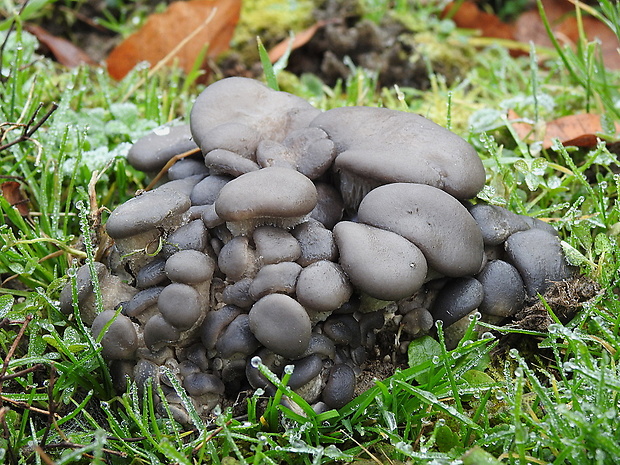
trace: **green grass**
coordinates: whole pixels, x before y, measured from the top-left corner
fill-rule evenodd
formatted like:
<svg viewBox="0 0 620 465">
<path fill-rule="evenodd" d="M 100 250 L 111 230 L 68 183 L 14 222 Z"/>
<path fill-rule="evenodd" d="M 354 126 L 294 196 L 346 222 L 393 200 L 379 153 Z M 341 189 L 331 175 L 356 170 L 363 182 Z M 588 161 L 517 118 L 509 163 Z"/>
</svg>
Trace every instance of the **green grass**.
<svg viewBox="0 0 620 465">
<path fill-rule="evenodd" d="M 57 301 L 60 289 L 74 274 L 75 264 L 99 255 L 99 228 L 107 213 L 145 185 L 145 176 L 129 167 L 123 157 L 130 143 L 155 126 L 185 119 L 200 86 L 177 70 L 135 71 L 118 84 L 99 69 L 66 70 L 36 55 L 36 40 L 22 29 L 22 19 L 38 17 L 35 9 L 17 15 L 2 56 L 0 119 L 1 145 L 23 138 L 0 151 L 0 181 L 17 180 L 32 215 L 23 217 L 0 196 L 0 352 L 1 356 L 0 463 L 212 463 L 231 464 L 294 463 L 451 463 L 462 458 L 464 464 L 497 463 L 608 464 L 620 456 L 619 401 L 620 304 L 618 298 L 620 213 L 617 157 L 603 144 L 589 150 L 555 146 L 549 151 L 520 139 L 503 116 L 510 107 L 522 117 L 539 124 L 585 110 L 603 115 L 607 126 L 619 121 L 619 73 L 602 69 L 594 46 L 583 40 L 575 51 L 559 47 L 540 64 L 533 49 L 530 57 L 512 58 L 505 49 L 493 45 L 475 51 L 468 42 L 470 35 L 436 18 L 437 6 L 407 8 L 406 2 L 363 2 L 369 18 L 383 11 L 395 11 L 419 38 L 436 37 L 442 39 L 421 44 L 421 56 L 426 56 L 431 87 L 427 90 L 404 88 L 379 89 L 376 74 L 352 65 L 352 77 L 330 89 L 314 76 L 291 76 L 280 65 L 265 72 L 271 84 L 306 98 L 322 110 L 343 105 L 379 105 L 421 113 L 463 135 L 480 151 L 489 179 L 479 198 L 523 214 L 550 219 L 559 230 L 568 258 L 587 276 L 599 283 L 601 291 L 569 322 L 562 324 L 556 316 L 548 332 L 489 328 L 521 339 L 514 349 L 500 351 L 502 342 L 488 333 L 479 339 L 474 332 L 475 319 L 457 349 L 447 351 L 440 327 L 438 340 L 420 338 L 408 347 L 409 367 L 380 382 L 343 408 L 317 414 L 282 381 L 258 367 L 278 388 L 277 396 L 266 400 L 259 391 L 247 400 L 247 416 L 239 418 L 224 409 L 210 425 L 189 410 L 194 428 L 187 430 L 156 414 L 151 391 L 140 392 L 132 385 L 124 395 L 114 394 L 98 343 L 77 317 L 61 315 Z M 456 43 L 468 62 L 457 79 L 446 79 L 435 60 L 451 56 Z M 600 0 L 598 14 L 612 25 L 617 24 L 620 7 L 609 0 Z M 293 410 L 280 402 L 284 395 L 299 407 Z M 44 10 L 53 2 L 31 3 Z M 8 34 L 8 22 L 3 22 L 2 34 Z M 41 128 L 23 137 L 41 121 Z M 489 357 L 493 348 L 503 355 Z"/>
</svg>

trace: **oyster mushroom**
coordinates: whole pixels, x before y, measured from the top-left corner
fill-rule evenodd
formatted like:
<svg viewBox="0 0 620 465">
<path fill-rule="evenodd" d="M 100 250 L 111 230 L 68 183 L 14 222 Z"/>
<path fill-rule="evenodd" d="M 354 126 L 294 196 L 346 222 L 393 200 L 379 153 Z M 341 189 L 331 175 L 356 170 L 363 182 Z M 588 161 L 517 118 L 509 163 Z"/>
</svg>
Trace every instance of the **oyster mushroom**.
<svg viewBox="0 0 620 465">
<path fill-rule="evenodd" d="M 457 135 L 420 115 L 382 108 L 360 107 L 343 107 L 329 110 L 319 115 L 312 121 L 311 126 L 323 129 L 335 143 L 338 154 L 333 165 L 340 177 L 340 190 L 348 208 L 355 209 L 365 195 L 375 187 L 386 184 L 406 182 L 424 184 L 441 189 L 460 199 L 470 198 L 476 195 L 484 185 L 485 173 L 482 163 L 473 147 Z"/>
<path fill-rule="evenodd" d="M 133 360 L 138 346 L 138 337 L 133 324 L 129 318 L 121 314 L 116 315 L 116 312 L 112 310 L 105 310 L 98 315 L 92 323 L 91 330 L 95 338 L 98 338 L 105 325 L 114 319 L 102 337 L 101 344 L 103 348 L 102 355 L 109 360 Z"/>
<path fill-rule="evenodd" d="M 423 252 L 429 266 L 441 274 L 452 277 L 474 275 L 480 270 L 483 259 L 483 241 L 480 229 L 474 219 L 460 202 L 446 192 L 431 186 L 421 184 L 393 183 L 376 188 L 367 195 L 361 203 L 358 212 L 358 221 L 399 234 L 413 243 Z"/>
<path fill-rule="evenodd" d="M 285 228 L 294 226 L 302 221 L 305 216 L 313 210 L 317 203 L 317 193 L 314 184 L 306 177 L 294 170 L 280 167 L 271 167 L 242 175 L 226 184 L 221 190 L 215 204 L 215 209 L 218 216 L 227 222 L 229 229 L 236 235 L 249 233 L 261 225 L 274 225 Z"/>
<path fill-rule="evenodd" d="M 166 127 L 158 128 L 141 138 L 132 145 L 127 155 L 127 161 L 135 168 L 147 172 L 155 172 L 160 170 L 172 157 L 198 148 L 191 135 L 190 126 L 187 124 L 171 127 Z"/>
<path fill-rule="evenodd" d="M 334 235 L 339 251 L 339 261 L 348 277 L 356 288 L 372 297 L 382 300 L 398 300 L 411 295 L 421 287 L 426 277 L 427 271 L 427 264 L 423 253 L 412 242 L 395 233 L 364 224 L 342 221 L 334 226 Z"/>
</svg>

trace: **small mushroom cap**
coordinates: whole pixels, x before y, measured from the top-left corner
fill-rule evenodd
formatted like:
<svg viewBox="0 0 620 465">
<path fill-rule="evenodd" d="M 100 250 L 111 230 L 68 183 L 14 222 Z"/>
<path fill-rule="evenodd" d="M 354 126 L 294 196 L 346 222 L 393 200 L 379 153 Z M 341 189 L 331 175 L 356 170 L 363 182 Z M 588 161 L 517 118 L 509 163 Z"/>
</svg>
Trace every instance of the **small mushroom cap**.
<svg viewBox="0 0 620 465">
<path fill-rule="evenodd" d="M 215 261 L 209 256 L 197 250 L 181 250 L 168 258 L 165 265 L 165 271 L 168 277 L 171 281 L 189 284 L 195 284 L 211 280 L 215 269 Z"/>
<path fill-rule="evenodd" d="M 356 378 L 353 369 L 347 365 L 341 364 L 336 364 L 330 370 L 328 380 L 322 394 L 322 400 L 331 408 L 338 409 L 343 407 L 353 399 L 356 385 Z"/>
<path fill-rule="evenodd" d="M 427 273 L 427 264 L 423 253 L 410 241 L 395 233 L 364 224 L 342 221 L 335 226 L 333 231 L 340 255 L 339 261 L 348 277 L 356 288 L 376 299 L 385 300 L 397 300 L 410 296 L 422 286 Z"/>
<path fill-rule="evenodd" d="M 180 332 L 164 319 L 161 314 L 156 314 L 147 321 L 143 328 L 145 345 L 152 351 L 156 351 L 168 344 L 178 341 L 180 337 Z"/>
<path fill-rule="evenodd" d="M 102 355 L 108 360 L 130 360 L 134 358 L 136 350 L 138 346 L 138 338 L 133 324 L 129 318 L 119 313 L 107 329 L 101 340 L 102 348 Z M 105 325 L 109 323 L 115 316 L 116 312 L 112 310 L 105 310 L 96 317 L 92 324 L 91 330 L 95 338 L 99 336 Z"/>
<path fill-rule="evenodd" d="M 321 260 L 304 267 L 297 280 L 296 293 L 298 302 L 306 308 L 316 312 L 329 312 L 338 308 L 346 302 L 351 296 L 353 290 L 346 275 L 338 264 L 325 260 Z"/>
<path fill-rule="evenodd" d="M 426 184 L 441 189 L 458 198 L 470 198 L 475 196 L 485 183 L 485 172 L 481 161 L 473 147 L 459 136 L 423 117 L 416 114 L 382 108 L 366 107 L 342 107 L 329 110 L 319 115 L 311 124 L 324 130 L 335 143 L 338 153 L 333 167 L 338 171 L 346 171 L 358 178 L 374 180 L 378 185 L 397 182 L 408 182 Z"/>
<path fill-rule="evenodd" d="M 187 391 L 189 395 L 198 397 L 209 394 L 223 395 L 225 387 L 222 381 L 216 375 L 199 372 L 191 374 L 183 380 L 183 386 Z"/>
<path fill-rule="evenodd" d="M 151 261 L 142 267 L 136 274 L 136 287 L 139 289 L 143 289 L 163 284 L 168 280 L 165 270 L 166 261 L 163 259 L 156 259 Z"/>
<path fill-rule="evenodd" d="M 337 345 L 345 345 L 350 346 L 353 348 L 358 347 L 361 343 L 361 330 L 358 322 L 352 315 L 332 315 L 323 323 L 323 333 L 327 336 Z"/>
<path fill-rule="evenodd" d="M 331 230 L 327 229 L 319 222 L 315 220 L 310 220 L 295 227 L 292 231 L 292 233 L 299 243 L 301 250 L 301 255 L 297 261 L 300 265 L 304 267 L 320 260 L 335 260 L 338 254 L 337 247 Z"/>
<path fill-rule="evenodd" d="M 249 288 L 249 294 L 255 301 L 266 295 L 272 293 L 282 293 L 292 295 L 295 291 L 298 277 L 302 269 L 299 264 L 292 262 L 280 262 L 282 263 L 270 264 L 261 267 Z"/>
<path fill-rule="evenodd" d="M 218 264 L 220 271 L 224 273 L 229 281 L 235 282 L 243 278 L 255 276 L 256 260 L 254 251 L 249 244 L 249 240 L 247 236 L 237 236 L 224 245 L 218 256 Z"/>
<path fill-rule="evenodd" d="M 477 278 L 481 283 L 484 289 L 484 297 L 478 309 L 483 313 L 503 317 L 507 317 L 512 315 L 522 308 L 525 300 L 525 290 L 523 280 L 515 267 L 505 261 L 499 260 L 493 260 L 487 263 Z"/>
<path fill-rule="evenodd" d="M 564 256 L 560 242 L 557 237 L 542 229 L 533 228 L 529 230 L 515 233 L 506 240 L 505 247 L 509 262 L 515 266 L 523 279 L 528 297 L 533 297 L 538 293 L 544 293 L 551 282 L 564 280 L 570 277 L 570 270 Z"/>
<path fill-rule="evenodd" d="M 222 301 L 227 304 L 236 306 L 240 308 L 248 308 L 252 306 L 255 301 L 250 294 L 249 289 L 254 279 L 248 278 L 244 278 L 236 282 L 228 285 L 227 285 L 222 293 Z"/>
<path fill-rule="evenodd" d="M 277 166 L 289 167 L 298 171 L 311 179 L 316 179 L 327 171 L 336 155 L 334 144 L 323 130 L 315 127 L 309 127 L 296 130 L 288 134 L 282 143 L 271 140 L 264 140 L 258 145 L 256 157 L 257 161 L 262 167 Z"/>
<path fill-rule="evenodd" d="M 427 309 L 422 307 L 413 309 L 405 314 L 401 322 L 403 329 L 408 333 L 415 337 L 419 337 L 427 333 L 432 329 L 434 322 L 433 317 Z"/>
<path fill-rule="evenodd" d="M 305 176 L 291 169 L 279 167 L 271 167 L 242 175 L 226 184 L 221 190 L 218 198 L 215 203 L 216 212 L 223 220 L 235 222 L 258 218 L 283 218 L 302 217 L 312 211 L 317 203 L 317 193 L 314 184 Z"/>
<path fill-rule="evenodd" d="M 320 356 L 313 354 L 296 361 L 294 364 L 294 369 L 289 379 L 288 385 L 294 390 L 299 388 L 306 384 L 319 375 L 323 368 L 323 362 Z"/>
<path fill-rule="evenodd" d="M 484 297 L 484 290 L 481 283 L 474 278 L 468 277 L 464 277 L 454 279 L 448 282 L 440 291 L 430 310 L 435 320 L 443 320 L 444 327 L 448 327 L 465 316 L 472 311 L 479 307 Z"/>
<path fill-rule="evenodd" d="M 209 175 L 209 170 L 205 165 L 203 160 L 198 160 L 191 158 L 185 158 L 177 161 L 174 165 L 169 168 L 167 173 L 168 179 L 172 181 L 184 179 L 194 176 L 199 176 L 203 177 Z"/>
<path fill-rule="evenodd" d="M 171 255 L 181 250 L 194 250 L 201 251 L 206 248 L 208 241 L 208 232 L 202 219 L 201 219 L 191 221 L 172 232 L 167 238 L 163 249 L 164 255 Z"/>
<path fill-rule="evenodd" d="M 129 200 L 115 209 L 107 220 L 106 227 L 107 233 L 114 239 L 121 239 L 145 232 L 167 224 L 189 209 L 190 205 L 190 200 L 188 196 L 180 192 L 170 189 L 157 189 L 144 193 Z"/>
<path fill-rule="evenodd" d="M 201 147 L 205 154 L 216 149 L 223 149 L 237 154 L 247 159 L 254 160 L 257 147 L 260 140 L 261 134 L 250 126 L 232 121 L 218 125 L 207 132 L 202 140 Z"/>
<path fill-rule="evenodd" d="M 189 329 L 197 322 L 201 315 L 202 311 L 202 299 L 199 293 L 191 286 L 179 283 L 172 283 L 164 288 L 160 294 L 158 300 L 158 307 L 162 315 L 168 323 L 180 330 L 185 330 Z"/>
<path fill-rule="evenodd" d="M 312 335 L 307 349 L 301 357 L 306 357 L 312 354 L 316 354 L 323 358 L 327 358 L 333 360 L 335 357 L 335 344 L 333 340 L 324 334 L 320 333 L 312 333 Z"/>
<path fill-rule="evenodd" d="M 216 82 L 207 87 L 196 99 L 191 111 L 190 118 L 191 131 L 195 141 L 201 147 L 211 148 L 209 141 L 210 131 L 220 125 L 233 122 L 247 126 L 257 133 L 260 139 L 268 139 L 282 141 L 286 135 L 293 130 L 306 127 L 320 111 L 301 98 L 288 93 L 275 91 L 256 80 L 240 77 L 230 77 Z M 230 131 L 226 129 L 226 140 L 233 139 L 235 132 L 240 137 L 247 137 L 248 130 Z"/>
<path fill-rule="evenodd" d="M 122 313 L 127 316 L 134 318 L 141 314 L 151 306 L 156 305 L 160 294 L 164 287 L 156 286 L 158 287 L 152 287 L 142 290 L 137 293 L 127 302 L 123 304 Z"/>
<path fill-rule="evenodd" d="M 301 248 L 298 242 L 289 232 L 282 229 L 271 226 L 261 226 L 254 231 L 252 237 L 254 241 L 258 260 L 264 264 L 270 264 L 288 261 L 296 261 L 301 255 Z"/>
<path fill-rule="evenodd" d="M 189 124 L 179 126 L 158 128 L 141 138 L 132 145 L 127 155 L 128 162 L 136 169 L 147 172 L 152 172 L 160 170 L 173 156 L 198 148 L 192 138 Z"/>
<path fill-rule="evenodd" d="M 78 302 L 78 306 L 91 296 L 93 295 L 93 280 L 91 279 L 90 268 L 87 263 L 78 269 L 76 275 L 76 281 Z M 60 306 L 62 313 L 67 314 L 73 313 L 72 288 L 71 282 L 68 282 L 62 290 L 60 296 Z M 99 262 L 94 262 L 93 264 L 99 281 L 101 281 L 108 273 L 108 271 L 104 264 Z"/>
<path fill-rule="evenodd" d="M 225 184 L 229 182 L 232 178 L 228 176 L 210 175 L 197 184 L 192 191 L 190 198 L 193 205 L 207 205 L 214 204 L 221 190 Z"/>
<path fill-rule="evenodd" d="M 360 222 L 397 233 L 409 240 L 422 250 L 429 266 L 438 272 L 451 277 L 474 275 L 481 269 L 483 258 L 483 241 L 480 229 L 473 218 L 462 204 L 452 196 L 437 188 L 421 184 L 395 183 L 376 188 L 363 199 L 358 210 L 358 218 Z"/>
<path fill-rule="evenodd" d="M 210 349 L 214 349 L 218 339 L 223 330 L 241 313 L 241 310 L 234 306 L 230 305 L 226 305 L 220 309 L 209 311 L 206 315 L 201 325 L 201 339 L 205 348 Z"/>
<path fill-rule="evenodd" d="M 498 206 L 485 204 L 477 204 L 469 208 L 470 213 L 478 224 L 481 230 L 485 245 L 492 246 L 497 245 L 505 241 L 509 236 L 515 232 L 529 229 L 531 227 L 522 219 L 524 218 L 504 208 Z"/>
<path fill-rule="evenodd" d="M 246 356 L 250 355 L 259 347 L 259 343 L 251 331 L 249 324 L 249 318 L 247 314 L 240 314 L 228 325 L 219 337 L 216 344 L 216 349 L 222 358 L 230 358 L 236 354 L 242 354 Z M 245 361 L 242 366 L 245 367 Z"/>
<path fill-rule="evenodd" d="M 243 157 L 234 152 L 222 149 L 215 149 L 205 154 L 204 160 L 206 165 L 211 173 L 219 175 L 229 175 L 235 177 L 240 176 L 243 174 L 259 170 L 260 166 L 252 160 Z"/>
<path fill-rule="evenodd" d="M 268 294 L 255 303 L 249 313 L 250 327 L 256 338 L 268 349 L 287 358 L 294 358 L 299 356 L 307 349 L 310 340 L 312 327 L 310 319 L 302 305 L 289 296 L 281 294 Z"/>
</svg>

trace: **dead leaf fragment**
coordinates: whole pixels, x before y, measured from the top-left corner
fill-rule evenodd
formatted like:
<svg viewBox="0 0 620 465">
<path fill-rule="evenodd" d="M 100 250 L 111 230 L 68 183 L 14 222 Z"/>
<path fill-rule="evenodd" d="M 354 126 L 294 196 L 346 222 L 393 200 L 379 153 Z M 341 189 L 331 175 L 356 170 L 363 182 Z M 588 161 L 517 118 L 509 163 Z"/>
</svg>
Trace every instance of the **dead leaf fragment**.
<svg viewBox="0 0 620 465">
<path fill-rule="evenodd" d="M 284 55 L 289 48 L 292 50 L 298 49 L 307 43 L 313 38 L 317 31 L 329 23 L 335 22 L 340 20 L 321 20 L 303 31 L 295 35 L 291 44 L 291 39 L 287 38 L 273 47 L 268 53 L 271 63 L 274 63 Z"/>
<path fill-rule="evenodd" d="M 6 181 L 0 185 L 0 191 L 2 192 L 2 196 L 6 199 L 9 204 L 17 209 L 21 216 L 27 216 L 29 212 L 28 204 L 29 200 L 25 198 L 22 192 L 21 193 L 20 183 L 16 181 Z"/>
<path fill-rule="evenodd" d="M 576 114 L 562 117 L 547 123 L 544 128 L 543 134 L 538 134 L 533 125 L 520 121 L 515 121 L 520 118 L 514 111 L 510 110 L 508 116 L 510 122 L 518 136 L 523 140 L 530 141 L 542 141 L 543 148 L 548 149 L 552 146 L 554 139 L 558 139 L 566 146 L 573 146 L 585 148 L 591 148 L 596 146 L 603 134 L 603 128 L 600 121 L 600 115 L 590 113 Z M 620 124 L 616 123 L 616 131 L 620 134 Z"/>
<path fill-rule="evenodd" d="M 512 39 L 513 35 L 513 26 L 502 22 L 497 16 L 480 10 L 475 3 L 468 1 L 464 1 L 458 6 L 454 3 L 447 4 L 442 13 L 442 18 L 451 15 L 452 20 L 456 23 L 458 27 L 469 29 L 476 29 L 480 30 L 483 36 L 507 39 Z M 452 8 L 458 8 L 455 12 Z"/>
<path fill-rule="evenodd" d="M 75 67 L 81 64 L 96 65 L 98 64 L 84 51 L 69 41 L 63 38 L 55 36 L 40 26 L 30 24 L 25 26 L 27 31 L 34 35 L 40 43 L 49 49 L 49 50 L 59 63 L 70 68 Z"/>
<path fill-rule="evenodd" d="M 165 12 L 151 15 L 143 27 L 124 41 L 111 52 L 107 60 L 108 71 L 113 78 L 120 80 L 137 64 L 145 60 L 153 66 L 168 56 L 183 41 L 192 34 L 192 37 L 173 55 L 179 66 L 187 72 L 191 71 L 193 65 L 205 46 L 208 46 L 207 57 L 213 58 L 228 49 L 241 9 L 241 0 L 192 0 L 172 2 Z"/>
</svg>

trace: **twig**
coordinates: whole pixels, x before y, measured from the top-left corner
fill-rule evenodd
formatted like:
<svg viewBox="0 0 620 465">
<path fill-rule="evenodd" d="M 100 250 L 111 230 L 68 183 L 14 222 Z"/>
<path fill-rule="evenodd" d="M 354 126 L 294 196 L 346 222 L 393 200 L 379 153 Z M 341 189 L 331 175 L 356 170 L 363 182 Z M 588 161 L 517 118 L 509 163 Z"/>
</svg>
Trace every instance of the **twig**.
<svg viewBox="0 0 620 465">
<path fill-rule="evenodd" d="M 32 412 L 48 416 L 50 415 L 50 412 L 46 410 L 34 407 L 27 403 L 22 401 L 17 401 L 4 396 L 0 396 L 0 402 L 6 402 L 11 404 L 16 407 L 28 410 Z M 57 414 L 54 415 L 59 419 L 62 418 Z"/>
<path fill-rule="evenodd" d="M 196 148 L 177 155 L 173 156 L 159 172 L 153 180 L 149 184 L 145 189 L 145 191 L 151 190 L 156 184 L 168 171 L 176 162 L 182 159 L 200 152 L 200 148 Z"/>
<path fill-rule="evenodd" d="M 30 315 L 27 315 L 5 358 L 2 368 L 0 371 L 0 394 L 2 393 L 3 383 L 3 379 L 5 376 L 9 366 L 10 361 L 14 354 L 23 336 L 28 325 L 34 316 Z M 2 404 L 2 397 L 0 397 L 0 407 Z"/>
<path fill-rule="evenodd" d="M 15 139 L 0 146 L 0 151 L 4 150 L 12 146 L 30 139 L 33 134 L 44 124 L 58 107 L 57 103 L 53 102 L 49 110 L 42 116 L 40 120 L 35 122 L 35 119 L 43 104 L 42 103 L 38 106 L 30 120 L 23 127 L 22 134 Z"/>
<path fill-rule="evenodd" d="M 54 418 L 54 414 L 56 409 L 56 402 L 54 401 L 53 392 L 54 387 L 56 378 L 56 369 L 53 363 L 51 367 L 49 381 L 47 389 L 48 393 L 48 398 L 49 410 L 50 414 L 48 417 L 48 423 L 45 430 L 44 434 L 39 444 L 41 447 L 45 447 L 50 430 L 52 426 L 55 422 Z"/>
<path fill-rule="evenodd" d="M 0 376 L 0 381 L 4 381 L 9 380 L 23 376 L 29 373 L 37 371 L 42 369 L 46 366 L 40 363 L 36 364 L 31 367 L 14 373 L 9 375 L 5 375 L 1 377 Z"/>
</svg>

